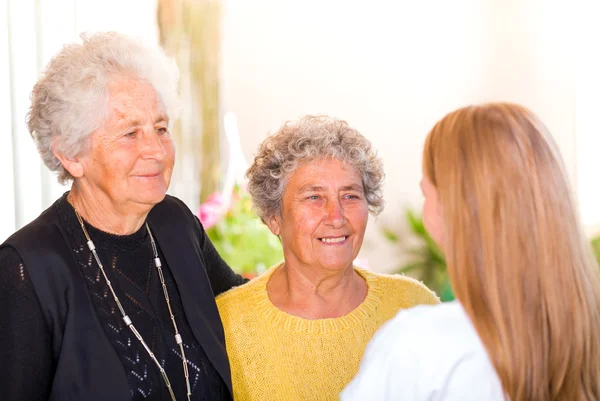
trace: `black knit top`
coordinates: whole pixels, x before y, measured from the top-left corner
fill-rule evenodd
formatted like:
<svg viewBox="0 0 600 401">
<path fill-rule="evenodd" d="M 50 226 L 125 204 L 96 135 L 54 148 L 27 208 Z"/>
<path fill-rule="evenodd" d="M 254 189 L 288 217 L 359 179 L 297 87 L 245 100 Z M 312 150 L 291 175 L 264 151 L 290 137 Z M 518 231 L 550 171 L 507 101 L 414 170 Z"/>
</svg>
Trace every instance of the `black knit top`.
<svg viewBox="0 0 600 401">
<path fill-rule="evenodd" d="M 52 350 L 52 335 L 44 320 L 42 310 L 27 270 L 17 252 L 11 247 L 0 248 L 0 362 L 0 392 L 2 400 L 47 400 L 51 388 L 55 363 Z M 178 401 L 186 399 L 185 382 L 180 352 L 174 338 L 174 332 L 156 268 L 153 262 L 153 252 L 145 225 L 133 235 L 119 236 L 107 233 L 85 224 L 114 289 L 126 312 L 167 373 Z M 63 196 L 58 203 L 58 214 L 61 225 L 77 246 L 72 251 L 84 275 L 95 311 L 107 337 L 119 356 L 128 380 L 132 400 L 169 400 L 170 396 L 158 369 L 138 340 L 122 321 L 121 315 L 96 262 L 87 247 L 85 238 L 72 207 Z M 169 268 L 157 244 L 173 312 L 184 343 L 188 363 L 193 400 L 229 400 L 230 396 L 224 382 L 207 358 L 202 348 L 195 339 L 185 315 L 178 290 Z M 214 296 L 244 282 L 241 277 L 232 272 L 207 239 L 203 251 Z"/>
</svg>

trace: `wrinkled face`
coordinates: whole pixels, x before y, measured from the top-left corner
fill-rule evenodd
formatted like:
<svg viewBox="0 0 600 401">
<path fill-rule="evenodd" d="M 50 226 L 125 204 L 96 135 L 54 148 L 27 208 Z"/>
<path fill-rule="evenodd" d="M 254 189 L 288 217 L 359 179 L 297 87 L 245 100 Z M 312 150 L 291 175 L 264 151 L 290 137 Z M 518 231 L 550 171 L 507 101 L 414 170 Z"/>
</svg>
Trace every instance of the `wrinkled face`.
<svg viewBox="0 0 600 401">
<path fill-rule="evenodd" d="M 270 218 L 268 222 L 269 227 L 275 235 L 279 235 L 282 241 L 286 263 L 313 269 L 325 269 L 331 271 L 338 271 L 350 268 L 361 247 L 368 219 L 368 208 L 361 177 L 357 169 L 334 159 L 322 159 L 312 162 L 301 164 L 289 178 L 282 200 L 281 215 Z"/>
<path fill-rule="evenodd" d="M 423 210 L 423 222 L 426 229 L 429 234 L 442 250 L 444 249 L 444 234 L 441 208 L 438 200 L 437 191 L 435 187 L 425 175 L 423 175 L 420 186 L 425 199 Z"/>
<path fill-rule="evenodd" d="M 129 78 L 121 78 L 109 84 L 109 107 L 108 118 L 105 124 L 91 135 L 91 145 L 89 151 L 78 157 L 82 176 L 75 179 L 85 182 L 98 200 L 108 202 L 118 209 L 127 210 L 140 210 L 149 209 L 158 202 L 162 201 L 169 186 L 174 163 L 175 150 L 168 128 L 168 118 L 160 100 L 150 84 Z"/>
</svg>

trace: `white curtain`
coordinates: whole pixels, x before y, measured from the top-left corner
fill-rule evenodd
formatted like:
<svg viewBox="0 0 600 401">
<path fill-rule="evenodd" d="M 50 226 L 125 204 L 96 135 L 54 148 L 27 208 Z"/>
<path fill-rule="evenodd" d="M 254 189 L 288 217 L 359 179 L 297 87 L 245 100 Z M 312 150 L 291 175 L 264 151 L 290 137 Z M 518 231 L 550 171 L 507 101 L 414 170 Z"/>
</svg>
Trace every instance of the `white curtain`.
<svg viewBox="0 0 600 401">
<path fill-rule="evenodd" d="M 42 163 L 26 126 L 26 116 L 29 105 L 29 96 L 41 70 L 55 53 L 66 43 L 77 41 L 79 33 L 87 31 L 115 30 L 150 41 L 157 41 L 156 0 L 0 0 L 0 172 L 3 178 L 0 184 L 0 243 L 16 230 L 35 218 L 67 189 L 57 183 L 55 176 L 49 172 Z"/>
<path fill-rule="evenodd" d="M 4 239 L 15 230 L 35 218 L 64 189 L 59 186 L 54 178 L 44 167 L 26 127 L 26 116 L 29 105 L 29 95 L 41 69 L 55 51 L 63 42 L 72 40 L 75 36 L 75 0 L 46 1 L 40 0 L 0 0 L 0 123 L 2 127 L 0 138 L 0 168 L 3 174 L 2 193 L 0 200 L 0 240 Z"/>
</svg>

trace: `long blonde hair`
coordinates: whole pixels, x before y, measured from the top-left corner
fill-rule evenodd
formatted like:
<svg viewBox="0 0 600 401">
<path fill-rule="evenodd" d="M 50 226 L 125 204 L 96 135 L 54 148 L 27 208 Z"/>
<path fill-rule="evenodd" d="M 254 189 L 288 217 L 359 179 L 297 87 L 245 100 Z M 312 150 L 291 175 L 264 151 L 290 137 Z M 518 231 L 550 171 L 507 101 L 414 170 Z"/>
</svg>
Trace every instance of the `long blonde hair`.
<svg viewBox="0 0 600 401">
<path fill-rule="evenodd" d="M 444 246 L 452 285 L 456 295 L 472 320 L 498 374 L 507 398 L 513 401 L 600 401 L 600 279 L 597 265 L 579 223 L 562 160 L 546 128 L 529 110 L 515 104 L 495 103 L 458 109 L 440 120 L 428 135 L 423 154 L 424 173 L 436 188 L 446 229 Z"/>
</svg>

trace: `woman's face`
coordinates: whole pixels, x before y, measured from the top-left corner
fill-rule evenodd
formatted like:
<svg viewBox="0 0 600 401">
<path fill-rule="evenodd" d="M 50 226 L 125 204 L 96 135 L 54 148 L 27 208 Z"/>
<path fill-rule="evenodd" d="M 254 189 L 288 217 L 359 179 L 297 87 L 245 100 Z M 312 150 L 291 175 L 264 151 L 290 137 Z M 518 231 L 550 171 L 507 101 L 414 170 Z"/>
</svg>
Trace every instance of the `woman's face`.
<svg viewBox="0 0 600 401">
<path fill-rule="evenodd" d="M 79 176 L 74 175 L 78 184 L 86 185 L 97 200 L 108 202 L 119 209 L 127 211 L 148 209 L 162 201 L 169 186 L 174 163 L 175 150 L 168 128 L 168 118 L 160 101 L 151 85 L 142 81 L 126 78 L 113 81 L 109 86 L 109 105 L 107 122 L 92 134 L 90 150 L 77 158 L 79 166 Z"/>
<path fill-rule="evenodd" d="M 272 217 L 268 222 L 269 227 L 274 234 L 280 236 L 283 246 L 286 264 L 292 264 L 299 267 L 315 269 L 324 269 L 332 272 L 350 268 L 361 247 L 368 219 L 368 208 L 361 177 L 357 169 L 334 159 L 323 159 L 301 164 L 289 178 L 282 200 L 281 216 Z"/>
<path fill-rule="evenodd" d="M 440 205 L 438 201 L 437 191 L 435 187 L 424 174 L 420 184 L 422 192 L 425 198 L 423 210 L 423 222 L 426 229 L 429 234 L 442 250 L 444 249 L 444 235 L 442 214 Z"/>
</svg>

